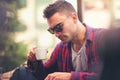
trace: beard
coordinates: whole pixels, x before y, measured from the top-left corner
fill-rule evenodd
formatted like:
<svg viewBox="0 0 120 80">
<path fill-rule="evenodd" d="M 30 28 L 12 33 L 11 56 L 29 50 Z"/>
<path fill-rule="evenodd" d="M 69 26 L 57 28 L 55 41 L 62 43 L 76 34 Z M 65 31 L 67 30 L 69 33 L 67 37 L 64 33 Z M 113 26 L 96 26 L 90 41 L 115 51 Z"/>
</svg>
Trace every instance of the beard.
<svg viewBox="0 0 120 80">
<path fill-rule="evenodd" d="M 66 43 L 71 41 L 71 40 L 68 36 L 64 35 L 59 37 L 58 38 L 64 43 Z"/>
</svg>

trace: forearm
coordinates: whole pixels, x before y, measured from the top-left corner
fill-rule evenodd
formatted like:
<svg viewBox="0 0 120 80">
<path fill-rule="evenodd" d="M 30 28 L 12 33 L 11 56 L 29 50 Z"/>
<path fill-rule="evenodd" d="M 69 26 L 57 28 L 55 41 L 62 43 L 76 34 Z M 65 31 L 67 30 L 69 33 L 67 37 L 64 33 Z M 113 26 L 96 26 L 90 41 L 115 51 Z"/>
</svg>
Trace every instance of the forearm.
<svg viewBox="0 0 120 80">
<path fill-rule="evenodd" d="M 52 73 L 58 71 L 58 68 L 56 64 L 51 65 L 51 66 L 48 64 L 46 64 L 50 62 L 49 61 L 45 64 L 42 63 L 42 59 L 41 61 L 32 61 L 28 60 L 27 64 L 29 68 L 33 71 L 34 75 L 38 78 L 36 79 L 42 80 L 50 73 Z M 49 66 L 49 67 L 48 68 L 48 66 Z"/>
<path fill-rule="evenodd" d="M 96 73 L 92 72 L 91 73 L 87 72 L 71 72 L 71 80 L 98 80 L 98 75 Z"/>
<path fill-rule="evenodd" d="M 28 66 L 31 70 L 35 76 L 36 78 L 41 80 L 42 79 L 43 80 L 46 76 L 45 72 L 46 74 L 42 61 L 32 61 L 28 60 L 27 64 Z"/>
</svg>

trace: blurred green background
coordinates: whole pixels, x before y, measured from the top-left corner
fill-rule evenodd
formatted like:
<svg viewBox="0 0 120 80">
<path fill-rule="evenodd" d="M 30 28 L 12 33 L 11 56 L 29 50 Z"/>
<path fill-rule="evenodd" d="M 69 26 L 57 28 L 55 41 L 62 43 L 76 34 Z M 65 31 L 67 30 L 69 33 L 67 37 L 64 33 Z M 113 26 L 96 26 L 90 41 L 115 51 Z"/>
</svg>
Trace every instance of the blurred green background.
<svg viewBox="0 0 120 80">
<path fill-rule="evenodd" d="M 45 19 L 41 19 L 42 17 L 42 12 L 41 8 L 43 9 L 44 6 L 53 1 L 49 0 L 30 0 L 32 1 L 26 0 L 0 0 L 0 67 L 4 68 L 3 69 L 3 72 L 7 72 L 12 70 L 24 63 L 27 59 L 27 56 L 29 49 L 35 46 L 49 49 L 49 53 L 47 56 L 48 59 L 49 57 L 51 52 L 54 47 L 56 42 L 56 38 L 54 37 L 48 32 L 47 31 L 48 26 L 44 20 Z M 40 20 L 42 21 L 39 21 Z"/>
<path fill-rule="evenodd" d="M 6 72 L 13 69 L 18 66 L 26 60 L 27 48 L 27 44 L 25 44 L 22 42 L 15 42 L 15 38 L 14 40 L 15 36 L 14 38 L 16 32 L 22 32 L 26 30 L 26 26 L 24 24 L 20 23 L 17 17 L 17 9 L 19 9 L 25 6 L 26 5 L 17 5 L 17 1 L 19 0 L 0 0 L 0 67 L 4 68 L 3 69 L 3 72 Z"/>
</svg>

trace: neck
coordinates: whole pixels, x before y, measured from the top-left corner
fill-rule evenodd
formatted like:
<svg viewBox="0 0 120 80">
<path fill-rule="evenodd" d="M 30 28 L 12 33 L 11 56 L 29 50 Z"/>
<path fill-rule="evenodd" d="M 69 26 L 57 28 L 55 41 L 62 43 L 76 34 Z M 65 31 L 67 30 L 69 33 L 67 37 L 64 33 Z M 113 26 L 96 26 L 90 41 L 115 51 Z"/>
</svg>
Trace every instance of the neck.
<svg viewBox="0 0 120 80">
<path fill-rule="evenodd" d="M 77 44 L 76 43 L 72 43 L 73 50 L 76 52 L 78 52 L 81 48 L 85 42 L 85 38 L 82 42 L 81 40 L 81 43 Z"/>
<path fill-rule="evenodd" d="M 77 30 L 77 33 L 72 43 L 73 50 L 77 52 L 78 52 L 84 43 L 86 39 L 86 30 L 85 26 L 81 24 L 81 26 L 80 24 Z"/>
<path fill-rule="evenodd" d="M 73 40 L 72 41 L 73 44 L 79 44 L 77 45 L 83 44 L 86 39 L 86 28 L 83 24 L 79 24 L 76 30 L 76 35 L 75 35 Z"/>
</svg>

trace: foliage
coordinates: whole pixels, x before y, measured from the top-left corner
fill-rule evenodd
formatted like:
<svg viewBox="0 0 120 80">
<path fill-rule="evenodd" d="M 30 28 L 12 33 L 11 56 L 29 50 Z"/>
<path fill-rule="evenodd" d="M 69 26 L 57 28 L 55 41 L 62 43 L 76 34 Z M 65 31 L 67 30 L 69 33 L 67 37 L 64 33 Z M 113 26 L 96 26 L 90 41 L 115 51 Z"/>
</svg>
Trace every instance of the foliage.
<svg viewBox="0 0 120 80">
<path fill-rule="evenodd" d="M 11 43 L 7 45 L 6 46 L 4 53 L 5 53 L 3 57 L 2 55 L 0 58 L 0 66 L 2 66 L 4 70 L 4 72 L 11 70 L 18 66 L 26 60 L 26 54 L 25 56 L 26 50 L 26 45 L 25 45 L 21 43 Z"/>
<path fill-rule="evenodd" d="M 3 67 L 4 71 L 5 72 L 13 69 L 18 66 L 26 60 L 27 46 L 26 44 L 23 44 L 23 42 L 16 43 L 14 40 L 14 33 L 20 31 L 18 32 L 23 31 L 27 30 L 26 29 L 26 26 L 25 25 L 20 23 L 17 18 L 17 9 L 16 0 L 0 0 L 0 67 Z"/>
</svg>

